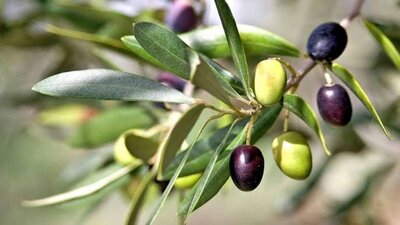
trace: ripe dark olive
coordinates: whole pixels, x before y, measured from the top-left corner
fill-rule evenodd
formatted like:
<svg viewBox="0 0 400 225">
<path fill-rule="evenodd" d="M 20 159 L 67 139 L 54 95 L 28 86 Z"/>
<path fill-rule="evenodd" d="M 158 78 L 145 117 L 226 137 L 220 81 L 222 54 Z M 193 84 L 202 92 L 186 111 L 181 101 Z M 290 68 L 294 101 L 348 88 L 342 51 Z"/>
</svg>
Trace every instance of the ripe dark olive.
<svg viewBox="0 0 400 225">
<path fill-rule="evenodd" d="M 185 86 L 186 82 L 182 79 L 173 74 L 167 72 L 163 72 L 158 75 L 157 80 L 158 81 L 166 85 L 176 89 L 182 92 Z"/>
<path fill-rule="evenodd" d="M 327 61 L 329 62 L 337 58 L 341 55 L 345 48 L 347 43 L 347 35 L 346 31 L 340 24 L 332 22 L 328 22 L 330 23 L 325 23 L 318 26 L 311 34 L 308 39 L 307 48 L 308 53 L 311 58 L 315 60 L 322 61 Z"/>
<path fill-rule="evenodd" d="M 317 95 L 317 103 L 320 115 L 327 122 L 337 126 L 344 126 L 350 122 L 352 114 L 352 108 L 350 98 L 346 90 L 342 86 L 338 84 L 332 85 L 326 85 L 320 88 Z"/>
<path fill-rule="evenodd" d="M 175 0 L 167 12 L 166 19 L 166 23 L 174 32 L 179 33 L 183 33 L 189 31 L 193 29 L 197 26 L 198 20 L 198 19 L 197 15 L 193 7 L 190 2 L 191 1 L 185 0 Z"/>
<path fill-rule="evenodd" d="M 261 152 L 257 147 L 249 145 L 243 145 L 235 148 L 231 155 L 230 160 L 230 173 L 233 181 L 238 188 L 243 191 L 250 191 L 255 189 L 261 182 L 264 170 L 264 160 L 263 156 Z"/>
</svg>

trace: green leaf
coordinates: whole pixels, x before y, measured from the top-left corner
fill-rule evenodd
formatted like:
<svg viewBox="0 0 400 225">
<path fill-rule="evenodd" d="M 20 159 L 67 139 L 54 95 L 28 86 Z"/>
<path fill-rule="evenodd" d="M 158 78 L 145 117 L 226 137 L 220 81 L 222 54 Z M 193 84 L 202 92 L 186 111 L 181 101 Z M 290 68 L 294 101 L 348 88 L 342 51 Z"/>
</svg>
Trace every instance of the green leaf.
<svg viewBox="0 0 400 225">
<path fill-rule="evenodd" d="M 274 55 L 281 56 L 289 56 L 300 57 L 301 53 L 294 45 L 285 39 L 267 30 L 252 26 L 237 24 L 238 28 L 245 51 L 247 55 L 262 56 Z M 200 29 L 180 35 L 181 39 L 192 48 L 197 51 L 211 58 L 222 58 L 231 57 L 231 53 L 223 30 L 221 26 L 214 26 Z"/>
<path fill-rule="evenodd" d="M 203 193 L 194 209 L 198 208 L 207 202 L 216 195 L 229 178 L 230 177 L 229 166 L 230 153 L 232 152 L 234 148 L 244 143 L 246 136 L 246 128 L 243 128 L 241 132 L 235 138 L 222 153 L 221 158 L 216 164 L 206 185 Z M 271 108 L 263 110 L 260 116 L 253 126 L 251 140 L 252 140 L 252 144 L 258 140 L 263 134 L 269 130 L 278 117 L 282 108 L 279 104 L 277 104 Z M 177 212 L 181 215 L 186 215 L 189 209 L 190 203 L 195 193 L 195 188 L 193 188 L 189 194 L 185 198 L 181 203 Z"/>
<path fill-rule="evenodd" d="M 218 11 L 224 30 L 225 34 L 232 56 L 233 60 L 238 71 L 246 94 L 249 98 L 254 96 L 250 87 L 250 75 L 247 63 L 247 61 L 244 49 L 239 32 L 237 28 L 235 20 L 229 7 L 225 0 L 215 0 Z"/>
<path fill-rule="evenodd" d="M 232 106 L 230 98 L 242 98 L 229 83 L 227 80 L 227 78 L 235 79 L 231 73 L 215 62 L 203 55 L 200 55 L 200 59 L 201 63 L 198 67 L 196 72 L 192 78 L 191 81 L 194 85 L 205 90 L 222 101 L 226 104 Z"/>
<path fill-rule="evenodd" d="M 149 63 L 163 70 L 168 71 L 174 73 L 174 68 L 171 68 L 167 65 L 165 65 L 159 61 L 142 48 L 143 47 L 139 44 L 134 36 L 126 36 L 122 38 L 123 43 L 137 56 Z M 234 76 L 227 71 L 225 72 L 220 71 L 219 75 L 220 74 L 226 82 L 235 89 L 238 93 L 243 93 L 243 88 L 241 82 Z M 199 78 L 198 80 L 200 80 L 198 73 L 194 73 L 191 78 L 192 82 L 198 82 L 192 80 Z M 217 65 L 212 65 L 213 69 L 218 71 L 224 69 Z M 196 72 L 204 70 L 204 63 L 202 66 L 201 64 Z M 192 57 L 194 61 L 192 67 L 196 66 L 196 57 Z M 229 49 L 227 42 L 226 44 L 228 53 Z M 184 79 L 190 79 L 185 76 Z M 189 54 L 194 54 L 193 52 Z M 189 51 L 191 50 L 186 50 Z M 226 42 L 226 38 L 225 41 Z"/>
<path fill-rule="evenodd" d="M 219 158 L 221 152 L 225 147 L 226 142 L 235 124 L 238 120 L 235 120 L 231 125 L 228 131 L 217 148 L 213 154 L 211 159 L 208 164 L 200 180 L 196 186 L 195 194 L 194 194 L 190 204 L 189 209 L 186 215 L 186 219 L 187 221 L 188 217 L 193 211 L 204 191 L 208 181 L 214 168 L 218 158 Z"/>
<path fill-rule="evenodd" d="M 377 121 L 388 138 L 391 140 L 393 139 L 391 135 L 384 125 L 382 121 L 374 107 L 369 98 L 359 83 L 353 75 L 344 67 L 339 64 L 335 63 L 333 63 L 329 68 L 341 81 L 345 83 L 348 88 L 352 90 L 352 91 L 360 100 L 375 119 Z"/>
<path fill-rule="evenodd" d="M 142 179 L 133 196 L 130 202 L 129 210 L 128 215 L 125 222 L 126 225 L 132 225 L 136 224 L 137 217 L 139 212 L 140 208 L 143 204 L 144 199 L 150 183 L 154 180 L 155 174 L 151 172 L 147 174 L 146 174 L 144 178 Z"/>
<path fill-rule="evenodd" d="M 172 72 L 168 66 L 163 64 L 151 55 L 145 50 L 143 49 L 137 41 L 135 37 L 136 36 L 125 36 L 121 38 L 122 42 L 124 43 L 126 47 L 138 57 L 139 57 L 148 63 L 149 63 L 163 70 L 169 71 Z"/>
<path fill-rule="evenodd" d="M 176 123 L 166 138 L 164 143 L 162 143 L 162 147 L 160 152 L 158 166 L 158 176 L 160 180 L 167 166 L 171 163 L 174 158 L 176 154 L 181 148 L 182 144 L 190 132 L 197 121 L 200 115 L 205 107 L 201 104 L 194 106 L 190 109 L 183 115 L 181 117 Z"/>
<path fill-rule="evenodd" d="M 132 56 L 129 50 L 125 47 L 123 43 L 117 39 L 115 39 L 95 34 L 78 31 L 64 28 L 61 28 L 53 25 L 49 25 L 46 30 L 50 33 L 54 34 L 59 36 L 66 37 L 78 40 L 91 42 L 99 45 L 106 48 L 116 51 L 125 55 Z"/>
<path fill-rule="evenodd" d="M 203 125 L 197 134 L 193 142 L 188 150 L 185 154 L 182 160 L 176 170 L 173 176 L 169 182 L 161 197 L 157 203 L 157 204 L 153 210 L 147 222 L 146 221 L 146 225 L 152 225 L 155 220 L 166 200 L 182 170 L 193 148 L 194 144 L 198 139 L 200 135 L 209 122 L 215 119 L 220 117 L 219 115 L 215 115 L 215 116 L 210 117 Z"/>
<path fill-rule="evenodd" d="M 139 44 L 151 55 L 164 65 L 168 67 L 170 71 L 183 78 L 188 80 L 195 71 L 198 61 L 198 56 L 194 52 L 189 50 L 184 42 L 174 33 L 156 24 L 144 22 L 134 24 L 133 32 Z"/>
<path fill-rule="evenodd" d="M 192 152 L 189 157 L 180 175 L 181 176 L 186 176 L 194 174 L 203 172 L 204 171 L 214 152 L 217 148 L 221 141 L 224 137 L 229 129 L 229 125 L 216 131 L 212 134 L 195 143 Z M 178 153 L 178 154 L 170 164 L 165 171 L 163 175 L 164 178 L 169 179 L 172 177 L 178 166 L 188 149 Z M 243 119 L 243 120 L 236 124 L 233 129 L 227 140 L 228 143 L 232 142 L 237 135 L 243 130 L 248 121 L 247 119 Z"/>
<path fill-rule="evenodd" d="M 296 95 L 292 94 L 285 94 L 283 98 L 283 103 L 284 107 L 293 113 L 306 123 L 315 133 L 318 137 L 327 155 L 331 154 L 326 144 L 326 141 L 315 112 L 312 110 L 311 106 L 300 97 Z"/>
<path fill-rule="evenodd" d="M 132 164 L 125 167 L 121 168 L 109 175 L 95 182 L 64 193 L 56 195 L 41 199 L 35 200 L 23 201 L 22 204 L 25 207 L 40 207 L 60 204 L 84 198 L 89 196 L 98 192 L 122 178 L 129 175 L 129 173 L 140 166 L 140 164 Z"/>
<path fill-rule="evenodd" d="M 149 161 L 153 157 L 157 151 L 159 144 L 153 137 L 148 134 L 147 135 L 145 130 L 136 129 L 132 129 L 123 133 L 118 139 L 114 146 L 114 158 L 119 164 L 126 165 L 131 163 L 134 161 L 140 161 L 145 163 Z"/>
<path fill-rule="evenodd" d="M 154 122 L 147 112 L 143 109 L 138 107 L 119 107 L 112 109 L 108 110 L 100 114 L 81 126 L 69 139 L 70 144 L 75 147 L 87 147 L 91 148 L 95 147 L 114 141 L 124 132 L 130 129 L 135 128 L 149 128 Z"/>
<path fill-rule="evenodd" d="M 190 97 L 172 88 L 150 79 L 129 73 L 102 69 L 93 69 L 89 70 L 85 70 L 68 72 L 57 74 L 41 81 L 35 85 L 32 89 L 43 94 L 60 97 L 69 97 L 90 99 L 103 100 L 145 101 L 165 102 L 176 103 L 194 103 L 194 100 Z"/>
<path fill-rule="evenodd" d="M 372 23 L 367 20 L 363 20 L 365 25 L 369 31 L 379 43 L 385 52 L 399 70 L 400 70 L 400 54 L 394 45 L 389 38 Z"/>
</svg>

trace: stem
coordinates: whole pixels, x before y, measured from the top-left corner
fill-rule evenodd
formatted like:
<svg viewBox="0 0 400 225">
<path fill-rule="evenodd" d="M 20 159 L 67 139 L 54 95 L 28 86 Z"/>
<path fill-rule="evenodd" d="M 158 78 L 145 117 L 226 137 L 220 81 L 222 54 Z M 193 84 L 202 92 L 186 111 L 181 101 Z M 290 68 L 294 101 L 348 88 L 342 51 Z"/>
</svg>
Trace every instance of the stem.
<svg viewBox="0 0 400 225">
<path fill-rule="evenodd" d="M 251 131 L 253 127 L 255 120 L 256 115 L 254 115 L 256 114 L 252 115 L 248 124 L 247 130 L 246 133 L 246 145 L 250 145 L 251 143 Z"/>
<path fill-rule="evenodd" d="M 284 121 L 283 132 L 287 132 L 289 127 L 289 121 L 290 111 L 286 109 L 285 110 L 285 116 Z"/>
<path fill-rule="evenodd" d="M 304 65 L 298 72 L 298 76 L 294 77 L 291 77 L 287 83 L 286 91 L 287 91 L 293 87 L 297 87 L 302 80 L 317 64 L 316 62 L 311 59 L 308 59 L 308 60 Z"/>
<path fill-rule="evenodd" d="M 349 13 L 348 16 L 341 21 L 340 24 L 342 26 L 345 28 L 349 25 L 351 21 L 359 15 L 360 15 L 361 9 L 363 5 L 364 1 L 365 0 L 357 0 L 357 1 L 354 5 L 352 9 Z"/>
</svg>

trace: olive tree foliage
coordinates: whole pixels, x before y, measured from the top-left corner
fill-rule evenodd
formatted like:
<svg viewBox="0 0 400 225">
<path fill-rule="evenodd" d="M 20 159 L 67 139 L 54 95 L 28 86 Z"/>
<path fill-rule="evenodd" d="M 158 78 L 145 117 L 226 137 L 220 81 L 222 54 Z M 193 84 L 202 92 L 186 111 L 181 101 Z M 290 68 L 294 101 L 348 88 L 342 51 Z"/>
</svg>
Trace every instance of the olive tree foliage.
<svg viewBox="0 0 400 225">
<path fill-rule="evenodd" d="M 263 176 L 264 160 L 255 143 L 268 132 L 280 115 L 284 116 L 282 134 L 275 138 L 272 145 L 274 159 L 279 169 L 288 177 L 299 180 L 308 179 L 312 169 L 312 152 L 305 136 L 289 127 L 289 116 L 293 115 L 306 124 L 319 140 L 327 156 L 332 155 L 325 137 L 322 122 L 345 127 L 352 119 L 352 107 L 347 89 L 356 96 L 389 139 L 392 137 L 370 99 L 355 75 L 349 70 L 335 61 L 347 47 L 346 27 L 361 14 L 364 0 L 356 0 L 347 17 L 338 22 L 322 23 L 309 36 L 306 53 L 301 52 L 296 46 L 277 34 L 259 27 L 237 24 L 227 2 L 223 0 L 214 0 L 210 6 L 217 9 L 221 25 L 208 27 L 201 25 L 205 1 L 175 0 L 166 15 L 167 27 L 163 24 L 158 12 L 146 12 L 133 18 L 113 11 L 74 3 L 62 2 L 57 5 L 46 3 L 45 10 L 56 10 L 69 16 L 81 16 L 88 20 L 81 20 L 87 23 L 95 21 L 100 25 L 111 27 L 102 34 L 52 26 L 48 27 L 49 32 L 65 37 L 91 42 L 98 46 L 118 52 L 142 64 L 150 65 L 167 73 L 163 78 L 153 79 L 143 74 L 138 74 L 122 71 L 110 61 L 104 60 L 108 69 L 88 69 L 60 73 L 49 77 L 37 83 L 31 90 L 50 96 L 96 100 L 115 100 L 125 102 L 124 106 L 93 116 L 77 129 L 69 140 L 74 147 L 93 148 L 112 142 L 116 143 L 112 153 L 97 155 L 95 159 L 103 163 L 93 163 L 93 167 L 98 171 L 98 179 L 88 184 L 84 179 L 74 190 L 37 200 L 29 200 L 22 203 L 25 207 L 40 207 L 94 199 L 94 206 L 113 191 L 123 189 L 135 180 L 135 185 L 130 196 L 130 207 L 125 224 L 135 224 L 146 193 L 154 183 L 164 187 L 146 223 L 152 225 L 172 190 L 186 189 L 177 211 L 184 221 L 196 210 L 217 195 L 230 176 L 240 190 L 249 191 L 257 187 Z M 322 66 L 326 82 L 317 95 L 319 113 L 324 121 L 319 121 L 317 114 L 308 101 L 296 93 L 304 77 L 317 66 Z M 362 18 L 366 28 L 377 41 L 396 67 L 400 70 L 400 55 L 390 37 L 381 30 L 382 26 L 368 19 Z M 223 117 L 228 123 L 205 136 L 201 133 L 215 120 L 220 122 Z M 198 96 L 197 89 L 206 92 L 222 103 L 223 107 Z M 213 113 L 199 129 L 193 129 L 201 116 L 207 109 Z M 227 58 L 233 61 L 236 71 L 230 71 L 219 63 L 218 58 Z M 254 77 L 248 62 L 249 57 L 265 58 L 256 65 Z M 286 61 L 287 57 L 297 58 L 305 62 L 297 69 Z M 195 11 L 191 4 L 197 4 L 201 10 Z M 340 84 L 334 84 L 332 77 L 336 77 Z M 248 164 L 242 162 L 244 158 L 250 160 Z M 105 165 L 105 161 L 111 161 L 111 165 Z M 188 136 L 194 133 L 194 138 Z"/>
</svg>

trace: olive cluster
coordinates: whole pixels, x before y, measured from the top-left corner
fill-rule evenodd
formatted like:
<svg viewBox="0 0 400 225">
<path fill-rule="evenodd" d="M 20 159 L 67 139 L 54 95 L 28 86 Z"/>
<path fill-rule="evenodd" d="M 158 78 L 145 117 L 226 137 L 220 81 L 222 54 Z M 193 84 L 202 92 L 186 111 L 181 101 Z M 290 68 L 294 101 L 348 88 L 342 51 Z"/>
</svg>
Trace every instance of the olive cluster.
<svg viewBox="0 0 400 225">
<path fill-rule="evenodd" d="M 310 175 L 312 168 L 312 153 L 309 145 L 305 137 L 297 131 L 290 131 L 284 130 L 283 134 L 275 138 L 272 143 L 272 151 L 274 160 L 281 171 L 290 178 L 301 180 L 305 179 Z M 285 65 L 278 59 L 266 59 L 257 64 L 254 77 L 254 91 L 257 102 L 264 107 L 270 107 L 280 102 L 282 97 L 286 91 L 287 77 L 285 70 Z M 239 189 L 243 191 L 249 191 L 253 190 L 260 184 L 264 171 L 264 159 L 260 149 L 255 146 L 246 144 L 236 147 L 231 154 L 230 163 L 230 171 L 232 180 Z M 310 34 L 307 45 L 307 49 L 309 57 L 316 62 L 324 66 L 340 56 L 346 47 L 347 41 L 347 35 L 345 30 L 340 24 L 329 22 L 320 25 Z M 346 90 L 340 84 L 333 84 L 329 78 L 327 84 L 320 88 L 317 95 L 317 104 L 321 117 L 327 122 L 336 126 L 343 126 L 350 122 L 352 111 L 350 99 Z M 289 88 L 289 91 L 296 91 Z"/>
</svg>

